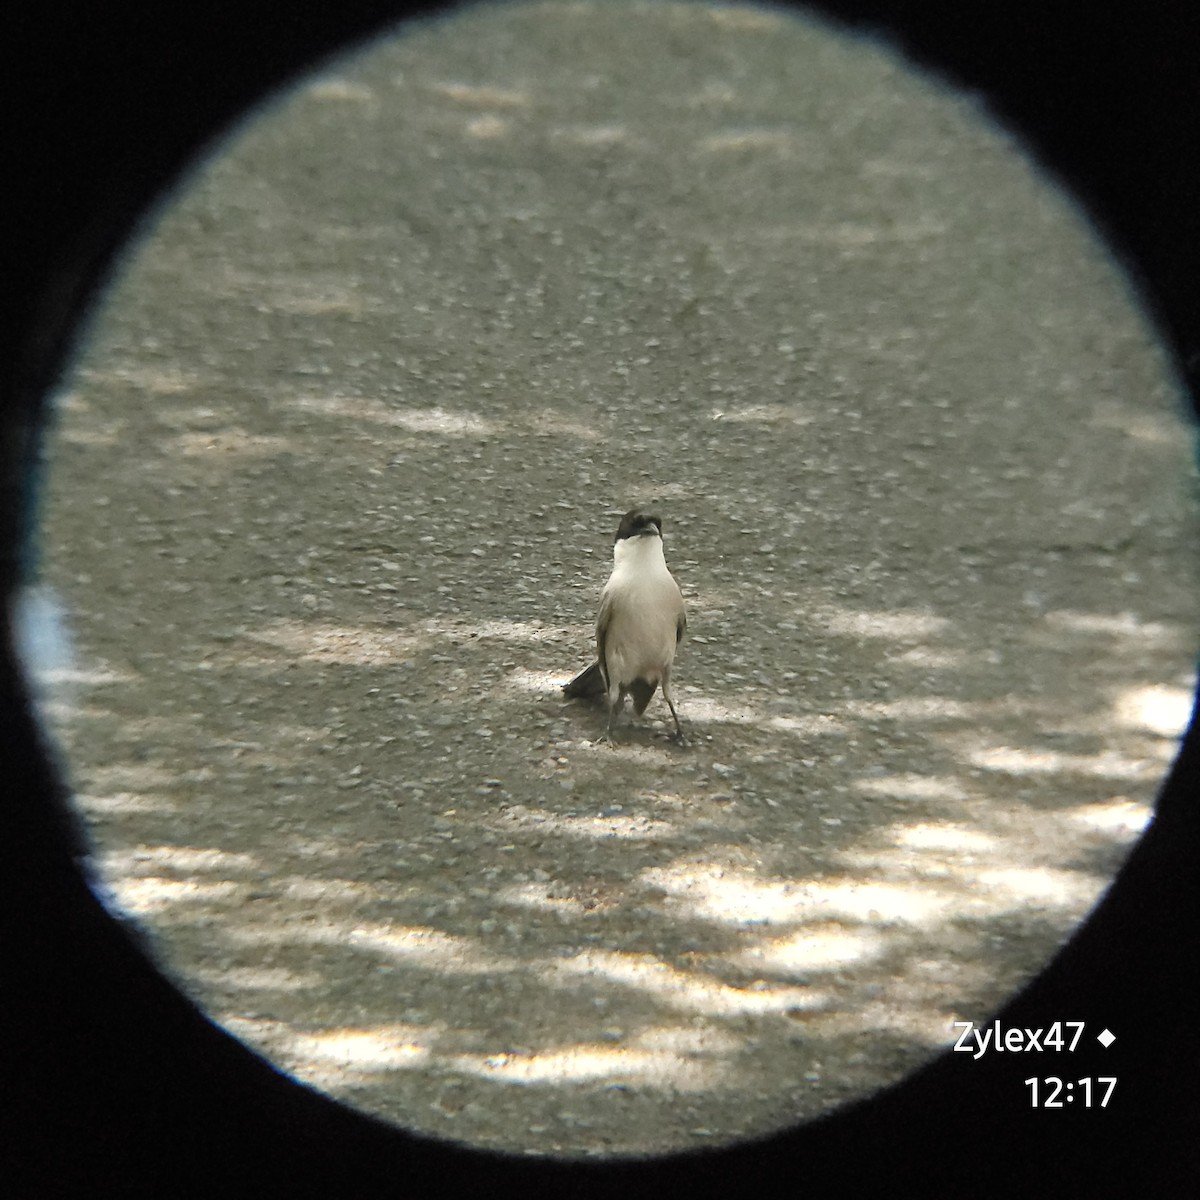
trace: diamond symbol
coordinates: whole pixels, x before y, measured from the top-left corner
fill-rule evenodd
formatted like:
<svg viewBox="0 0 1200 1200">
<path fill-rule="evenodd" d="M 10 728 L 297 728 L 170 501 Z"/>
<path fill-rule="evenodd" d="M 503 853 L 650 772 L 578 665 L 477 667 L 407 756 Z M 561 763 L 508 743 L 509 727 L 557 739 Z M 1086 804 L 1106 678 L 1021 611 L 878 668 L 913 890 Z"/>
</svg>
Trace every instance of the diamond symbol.
<svg viewBox="0 0 1200 1200">
<path fill-rule="evenodd" d="M 1116 1040 L 1115 1036 L 1106 1028 L 1097 1036 L 1097 1040 L 1107 1049 Z"/>
</svg>

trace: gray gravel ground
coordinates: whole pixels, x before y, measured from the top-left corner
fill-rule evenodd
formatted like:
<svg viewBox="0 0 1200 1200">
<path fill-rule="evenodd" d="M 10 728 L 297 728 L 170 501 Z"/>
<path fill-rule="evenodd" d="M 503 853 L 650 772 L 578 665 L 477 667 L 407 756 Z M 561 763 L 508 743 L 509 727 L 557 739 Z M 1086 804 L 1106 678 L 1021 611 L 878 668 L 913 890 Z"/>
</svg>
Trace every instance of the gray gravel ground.
<svg viewBox="0 0 1200 1200">
<path fill-rule="evenodd" d="M 50 675 L 49 701 L 107 889 L 148 932 L 165 965 L 229 1029 L 311 1084 L 424 1132 L 533 1153 L 643 1152 L 718 1142 L 810 1116 L 897 1079 L 950 1040 L 953 1019 L 983 1018 L 1043 964 L 1097 898 L 1145 821 L 1184 714 L 1196 641 L 1190 449 L 1169 367 L 1115 271 L 1072 209 L 975 107 L 919 78 L 887 52 L 765 10 L 662 3 L 552 3 L 476 9 L 327 68 L 211 160 L 152 228 L 115 288 L 62 401 L 47 514 L 46 579 L 70 608 L 78 661 Z M 675 746 L 662 700 L 606 748 L 603 709 L 563 701 L 557 686 L 586 663 L 617 514 L 636 503 L 657 504 L 690 617 L 676 685 L 690 745 Z"/>
</svg>

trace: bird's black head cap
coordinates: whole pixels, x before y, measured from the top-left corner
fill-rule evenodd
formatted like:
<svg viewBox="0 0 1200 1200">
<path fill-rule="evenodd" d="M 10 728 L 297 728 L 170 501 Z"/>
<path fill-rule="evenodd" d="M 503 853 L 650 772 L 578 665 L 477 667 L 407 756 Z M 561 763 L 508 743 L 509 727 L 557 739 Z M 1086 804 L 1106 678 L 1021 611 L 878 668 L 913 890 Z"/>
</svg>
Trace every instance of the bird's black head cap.
<svg viewBox="0 0 1200 1200">
<path fill-rule="evenodd" d="M 622 519 L 614 540 L 616 542 L 629 538 L 650 534 L 661 536 L 662 524 L 661 518 L 657 515 L 644 513 L 639 509 L 635 508 L 626 513 Z"/>
</svg>

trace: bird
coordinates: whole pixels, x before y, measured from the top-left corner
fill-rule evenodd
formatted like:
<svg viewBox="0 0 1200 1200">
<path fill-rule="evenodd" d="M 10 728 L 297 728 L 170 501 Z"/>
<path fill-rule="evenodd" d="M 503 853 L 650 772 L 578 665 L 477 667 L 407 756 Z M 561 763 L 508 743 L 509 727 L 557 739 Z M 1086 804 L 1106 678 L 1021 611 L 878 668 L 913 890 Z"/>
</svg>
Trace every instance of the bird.
<svg viewBox="0 0 1200 1200">
<path fill-rule="evenodd" d="M 623 515 L 614 540 L 612 572 L 601 594 L 596 626 L 597 661 L 561 687 L 566 698 L 606 696 L 609 715 L 603 740 L 612 745 L 612 726 L 628 695 L 632 696 L 636 714 L 641 716 L 660 685 L 674 721 L 676 740 L 685 740 L 669 683 L 677 647 L 686 633 L 686 614 L 682 594 L 664 559 L 661 517 L 634 508 Z"/>
</svg>

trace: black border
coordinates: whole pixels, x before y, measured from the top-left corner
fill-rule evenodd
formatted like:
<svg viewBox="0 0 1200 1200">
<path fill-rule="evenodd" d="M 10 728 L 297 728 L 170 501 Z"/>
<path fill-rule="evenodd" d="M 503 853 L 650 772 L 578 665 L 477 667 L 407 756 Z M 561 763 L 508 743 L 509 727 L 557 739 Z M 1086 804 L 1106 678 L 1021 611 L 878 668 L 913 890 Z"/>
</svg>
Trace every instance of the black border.
<svg viewBox="0 0 1200 1200">
<path fill-rule="evenodd" d="M 99 908 L 82 882 L 62 788 L 41 751 L 5 638 L 0 666 L 0 1189 L 8 1197 L 250 1195 L 713 1196 L 1200 1196 L 1200 954 L 1200 814 L 1196 806 L 1200 737 L 1192 730 L 1161 794 L 1157 818 L 1101 907 L 1042 976 L 999 1015 L 1006 1025 L 1040 1026 L 1061 1018 L 1109 1025 L 1120 1034 L 1111 1050 L 1077 1059 L 1076 1074 L 1118 1075 L 1120 1104 L 1104 1112 L 1032 1112 L 1025 1101 L 1024 1062 L 947 1054 L 897 1087 L 809 1126 L 717 1153 L 589 1165 L 496 1156 L 432 1143 L 355 1114 L 285 1079 L 210 1023 L 152 970 L 128 935 Z M 0 159 L 7 219 L 0 226 L 0 581 L 7 595 L 16 581 L 28 490 L 23 464 L 34 450 L 39 404 L 62 370 L 89 299 L 146 207 L 216 134 L 271 88 L 412 10 L 384 0 L 82 5 L 11 0 L 0 17 Z M 1102 5 L 886 0 L 823 0 L 814 11 L 878 35 L 985 100 L 1083 202 L 1134 278 L 1196 400 L 1200 372 L 1200 9 L 1190 0 L 1118 0 Z"/>
</svg>

